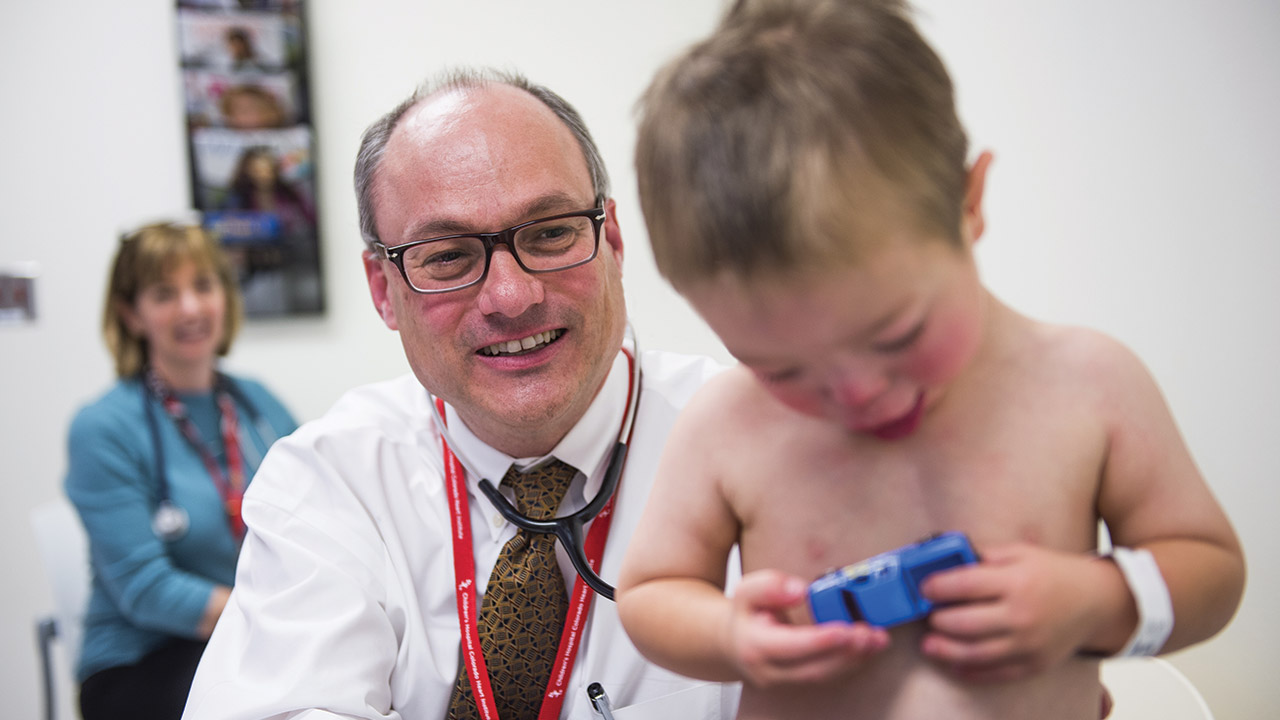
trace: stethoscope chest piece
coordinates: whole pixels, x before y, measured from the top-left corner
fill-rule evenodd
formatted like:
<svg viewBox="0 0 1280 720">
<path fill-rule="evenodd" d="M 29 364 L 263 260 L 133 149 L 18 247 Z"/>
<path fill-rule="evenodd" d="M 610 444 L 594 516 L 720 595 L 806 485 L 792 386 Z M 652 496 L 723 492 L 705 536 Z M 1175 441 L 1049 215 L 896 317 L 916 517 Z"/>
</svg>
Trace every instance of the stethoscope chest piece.
<svg viewBox="0 0 1280 720">
<path fill-rule="evenodd" d="M 172 542 L 182 538 L 187 532 L 189 528 L 189 517 L 186 511 L 168 499 L 164 499 L 159 504 L 152 518 L 152 529 L 156 536 L 164 542 Z"/>
</svg>

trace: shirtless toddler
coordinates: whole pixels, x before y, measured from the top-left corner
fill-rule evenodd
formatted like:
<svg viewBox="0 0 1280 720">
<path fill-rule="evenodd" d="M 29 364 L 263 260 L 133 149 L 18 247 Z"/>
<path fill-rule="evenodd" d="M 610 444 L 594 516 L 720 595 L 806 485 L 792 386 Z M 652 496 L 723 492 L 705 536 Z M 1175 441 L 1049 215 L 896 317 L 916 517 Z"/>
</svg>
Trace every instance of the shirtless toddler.
<svg viewBox="0 0 1280 720">
<path fill-rule="evenodd" d="M 1123 650 L 1136 633 L 1152 653 L 1176 650 L 1214 635 L 1230 620 L 1243 590 L 1244 560 L 1232 527 L 1200 475 L 1159 390 L 1141 362 L 1116 341 L 1092 331 L 1037 322 L 1004 305 L 981 285 L 972 251 L 983 230 L 982 197 L 991 154 L 969 161 L 949 76 L 898 3 L 891 0 L 747 0 L 736 5 L 714 34 L 661 71 L 644 98 L 637 156 L 641 198 L 659 269 L 714 330 L 741 365 L 712 381 L 685 410 L 667 442 L 654 491 L 627 555 L 618 591 L 619 614 L 637 646 L 651 659 L 684 675 L 745 683 L 739 718 L 873 718 L 880 720 L 1011 718 L 1094 720 L 1100 704 L 1099 660 Z M 967 533 L 981 557 L 979 564 L 933 574 L 921 586 L 936 608 L 926 619 L 888 630 L 861 623 L 812 623 L 804 604 L 808 582 L 836 568 L 950 529 Z M 1151 627 L 1150 584 L 1135 595 L 1116 561 L 1095 553 L 1100 518 L 1117 546 L 1151 553 L 1175 620 L 1167 637 Z M 723 592 L 725 559 L 738 543 L 745 575 L 730 599 Z"/>
</svg>

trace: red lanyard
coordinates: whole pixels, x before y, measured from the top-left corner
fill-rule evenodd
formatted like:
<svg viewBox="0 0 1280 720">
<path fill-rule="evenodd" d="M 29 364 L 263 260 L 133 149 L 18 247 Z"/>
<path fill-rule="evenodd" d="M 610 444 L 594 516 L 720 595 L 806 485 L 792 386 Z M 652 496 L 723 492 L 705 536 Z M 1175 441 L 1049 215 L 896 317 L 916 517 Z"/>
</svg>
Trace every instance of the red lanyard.
<svg viewBox="0 0 1280 720">
<path fill-rule="evenodd" d="M 235 538 L 239 541 L 244 536 L 245 528 L 241 515 L 242 501 L 245 489 L 245 476 L 243 460 L 239 444 L 238 417 L 232 397 L 224 388 L 216 391 L 216 399 L 220 412 L 220 430 L 227 459 L 228 472 L 224 474 L 212 453 L 204 442 L 184 405 L 153 371 L 147 371 L 146 381 L 151 391 L 159 399 L 166 412 L 173 420 L 186 440 L 200 456 L 223 501 L 229 525 Z"/>
<path fill-rule="evenodd" d="M 480 643 L 476 612 L 475 567 L 471 537 L 469 503 L 465 485 L 465 470 L 442 436 L 442 445 L 445 469 L 445 483 L 448 496 L 455 566 L 457 608 L 462 635 L 463 661 L 481 717 L 485 720 L 499 720 Z M 564 699 L 567 683 L 579 649 L 582 631 L 594 594 L 582 579 L 577 577 L 556 658 L 539 713 L 539 720 L 555 720 L 559 715 Z M 611 497 L 593 521 L 584 544 L 584 550 L 591 569 L 597 572 L 611 521 L 614 498 Z M 445 417 L 444 401 L 438 398 L 436 402 L 441 420 Z"/>
</svg>

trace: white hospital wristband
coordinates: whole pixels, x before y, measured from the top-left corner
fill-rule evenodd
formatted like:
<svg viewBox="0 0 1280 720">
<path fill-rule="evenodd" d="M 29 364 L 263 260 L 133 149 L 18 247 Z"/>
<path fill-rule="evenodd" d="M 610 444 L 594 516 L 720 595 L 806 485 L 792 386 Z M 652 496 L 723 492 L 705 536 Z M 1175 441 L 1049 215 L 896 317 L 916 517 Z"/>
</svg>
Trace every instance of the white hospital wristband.
<svg viewBox="0 0 1280 720">
<path fill-rule="evenodd" d="M 1137 606 L 1138 622 L 1136 630 L 1125 646 L 1118 652 L 1116 657 L 1155 656 L 1166 643 L 1172 631 L 1174 623 L 1173 609 L 1167 585 L 1153 556 L 1148 550 L 1114 547 L 1109 554 L 1122 573 Z"/>
</svg>

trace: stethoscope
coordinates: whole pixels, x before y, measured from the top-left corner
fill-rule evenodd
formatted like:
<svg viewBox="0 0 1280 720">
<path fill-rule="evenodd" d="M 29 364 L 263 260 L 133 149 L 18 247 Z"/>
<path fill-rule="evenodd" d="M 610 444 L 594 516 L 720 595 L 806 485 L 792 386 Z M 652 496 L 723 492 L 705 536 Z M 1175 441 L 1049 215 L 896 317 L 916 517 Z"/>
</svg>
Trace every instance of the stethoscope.
<svg viewBox="0 0 1280 720">
<path fill-rule="evenodd" d="M 523 514 L 506 499 L 489 479 L 485 479 L 459 452 L 458 446 L 451 437 L 434 401 L 428 402 L 436 424 L 446 442 L 463 466 L 474 475 L 482 478 L 479 482 L 480 489 L 504 518 L 519 528 L 532 532 L 554 535 L 566 551 L 577 573 L 594 592 L 610 600 L 614 600 L 614 588 L 592 569 L 585 550 L 583 528 L 586 523 L 597 516 L 613 496 L 623 470 L 628 451 L 641 389 L 640 351 L 632 328 L 628 322 L 626 334 L 632 345 L 630 362 L 631 368 L 628 404 L 617 440 L 611 452 L 603 482 L 595 496 L 582 508 L 568 515 L 544 520 L 534 519 Z"/>
<path fill-rule="evenodd" d="M 172 499 L 163 446 L 153 404 L 158 401 L 143 378 L 141 385 L 142 399 L 154 452 L 154 460 L 157 478 L 157 506 L 152 518 L 152 531 L 162 542 L 173 542 L 182 538 L 189 531 L 190 523 L 189 514 Z M 234 401 L 246 410 L 260 440 L 268 448 L 279 438 L 274 429 L 257 408 L 231 378 L 219 372 L 215 382 L 216 387 L 227 390 Z M 257 448 L 245 437 L 241 441 L 242 448 Z M 257 460 L 262 460 L 259 453 Z"/>
</svg>

